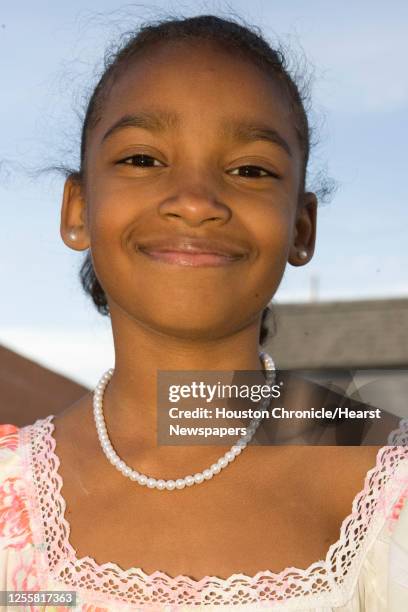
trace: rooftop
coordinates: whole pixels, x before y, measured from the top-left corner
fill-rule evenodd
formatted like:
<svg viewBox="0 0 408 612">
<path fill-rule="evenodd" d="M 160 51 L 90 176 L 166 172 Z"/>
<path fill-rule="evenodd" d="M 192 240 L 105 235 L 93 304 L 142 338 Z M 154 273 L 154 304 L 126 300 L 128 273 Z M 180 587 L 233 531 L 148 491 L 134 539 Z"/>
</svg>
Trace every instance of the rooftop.
<svg viewBox="0 0 408 612">
<path fill-rule="evenodd" d="M 272 304 L 273 313 L 268 322 L 271 332 L 265 347 L 272 354 L 277 365 L 282 369 L 289 368 L 344 367 L 348 368 L 381 367 L 408 367 L 408 298 L 348 301 L 334 301 L 288 304 Z"/>
</svg>

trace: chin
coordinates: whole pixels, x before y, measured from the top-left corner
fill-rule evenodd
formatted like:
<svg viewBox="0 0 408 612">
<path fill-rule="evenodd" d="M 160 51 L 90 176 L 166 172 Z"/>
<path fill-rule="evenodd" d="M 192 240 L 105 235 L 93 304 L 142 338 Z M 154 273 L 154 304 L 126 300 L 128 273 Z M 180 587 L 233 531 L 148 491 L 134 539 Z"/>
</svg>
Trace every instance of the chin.
<svg viewBox="0 0 408 612">
<path fill-rule="evenodd" d="M 190 316 L 187 318 L 175 315 L 172 317 L 164 317 L 153 320 L 146 321 L 140 321 L 144 326 L 161 334 L 167 336 L 187 340 L 202 341 L 215 340 L 230 334 L 233 330 L 231 327 L 231 317 L 214 320 L 214 318 L 209 319 L 205 319 L 201 316 Z"/>
<path fill-rule="evenodd" d="M 162 333 L 167 334 L 165 335 L 176 337 L 181 339 L 199 341 L 207 341 L 221 338 L 226 335 L 225 321 L 223 325 L 205 325 L 201 322 L 195 325 L 190 321 L 184 324 L 170 325 L 161 328 Z"/>
</svg>

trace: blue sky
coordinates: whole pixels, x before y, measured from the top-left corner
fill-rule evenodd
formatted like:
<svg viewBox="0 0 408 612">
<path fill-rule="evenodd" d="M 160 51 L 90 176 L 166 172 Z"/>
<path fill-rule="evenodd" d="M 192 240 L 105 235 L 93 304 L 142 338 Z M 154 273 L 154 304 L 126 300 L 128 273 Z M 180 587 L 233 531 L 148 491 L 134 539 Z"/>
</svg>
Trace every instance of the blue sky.
<svg viewBox="0 0 408 612">
<path fill-rule="evenodd" d="M 75 163 L 79 131 L 78 113 L 98 70 L 106 47 L 142 20 L 159 17 L 163 13 L 189 14 L 212 13 L 227 16 L 230 8 L 249 22 L 262 27 L 263 33 L 273 41 L 276 35 L 298 55 L 303 52 L 314 72 L 312 120 L 321 125 L 320 142 L 312 157 L 312 172 L 325 167 L 338 183 L 338 191 L 330 204 L 319 209 L 317 250 L 311 264 L 302 268 L 287 267 L 276 301 L 309 301 L 313 282 L 320 300 L 408 296 L 407 197 L 408 74 L 406 70 L 408 5 L 401 1 L 387 3 L 363 0 L 357 3 L 243 1 L 215 2 L 164 2 L 124 5 L 108 0 L 75 0 L 70 3 L 18 0 L 0 8 L 1 139 L 0 144 L 0 266 L 3 289 L 0 305 L 0 342 L 88 384 L 94 384 L 102 368 L 112 365 L 113 354 L 108 322 L 98 315 L 80 289 L 77 274 L 83 255 L 67 249 L 59 237 L 59 216 L 63 178 L 54 174 L 35 179 L 28 171 L 56 163 Z"/>
</svg>

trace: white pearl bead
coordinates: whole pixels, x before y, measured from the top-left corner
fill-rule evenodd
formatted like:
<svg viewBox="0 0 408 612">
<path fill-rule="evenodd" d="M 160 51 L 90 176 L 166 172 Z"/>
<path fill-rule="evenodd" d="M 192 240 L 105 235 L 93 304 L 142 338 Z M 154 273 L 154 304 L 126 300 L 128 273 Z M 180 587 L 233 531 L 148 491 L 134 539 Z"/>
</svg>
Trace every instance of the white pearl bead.
<svg viewBox="0 0 408 612">
<path fill-rule="evenodd" d="M 146 485 L 147 481 L 147 476 L 143 475 L 144 474 L 139 474 L 138 478 L 137 479 L 138 483 L 143 486 L 144 485 Z"/>
<path fill-rule="evenodd" d="M 177 489 L 181 489 L 185 488 L 186 484 L 184 479 L 177 479 L 176 482 L 176 487 Z"/>
<path fill-rule="evenodd" d="M 225 468 L 228 464 L 228 460 L 225 457 L 221 457 L 217 462 L 221 469 Z"/>
<path fill-rule="evenodd" d="M 242 452 L 242 448 L 240 446 L 236 445 L 231 448 L 231 452 L 235 454 L 237 456 Z"/>
<path fill-rule="evenodd" d="M 193 477 L 196 484 L 198 484 L 202 483 L 204 479 L 204 475 L 200 472 L 197 473 L 193 475 L 195 476 Z"/>
<path fill-rule="evenodd" d="M 191 486 L 194 485 L 195 481 L 193 476 L 191 475 L 189 475 L 184 478 L 187 486 Z"/>
<path fill-rule="evenodd" d="M 132 469 L 128 466 L 126 466 L 123 470 L 123 474 L 128 477 L 129 477 L 132 471 Z"/>
<path fill-rule="evenodd" d="M 211 470 L 212 469 L 204 469 L 202 473 L 204 477 L 204 479 L 209 480 L 213 477 L 214 474 L 213 473 Z"/>
<path fill-rule="evenodd" d="M 122 471 L 126 466 L 125 462 L 122 460 L 120 460 L 117 465 L 118 469 Z"/>
<path fill-rule="evenodd" d="M 139 474 L 137 471 L 132 470 L 129 476 L 129 478 L 133 481 L 137 481 Z"/>
<path fill-rule="evenodd" d="M 169 490 L 174 490 L 176 486 L 176 482 L 173 480 L 167 480 L 166 483 L 166 489 Z"/>
<path fill-rule="evenodd" d="M 157 482 L 155 478 L 148 478 L 146 484 L 148 488 L 155 488 Z"/>
<path fill-rule="evenodd" d="M 162 490 L 166 488 L 166 484 L 165 480 L 161 479 L 156 481 L 156 487 L 158 490 Z"/>
<path fill-rule="evenodd" d="M 245 441 L 241 438 L 237 441 L 236 446 L 238 446 L 242 449 L 245 449 L 247 445 L 246 441 Z"/>
<path fill-rule="evenodd" d="M 224 455 L 228 462 L 231 462 L 235 460 L 235 454 L 233 452 L 229 451 L 224 454 L 226 455 Z"/>
<path fill-rule="evenodd" d="M 119 462 L 120 462 L 120 458 L 116 455 L 112 458 L 112 464 L 116 467 Z"/>
<path fill-rule="evenodd" d="M 212 464 L 210 468 L 213 474 L 217 474 L 220 473 L 221 469 L 221 467 L 217 464 Z"/>
</svg>

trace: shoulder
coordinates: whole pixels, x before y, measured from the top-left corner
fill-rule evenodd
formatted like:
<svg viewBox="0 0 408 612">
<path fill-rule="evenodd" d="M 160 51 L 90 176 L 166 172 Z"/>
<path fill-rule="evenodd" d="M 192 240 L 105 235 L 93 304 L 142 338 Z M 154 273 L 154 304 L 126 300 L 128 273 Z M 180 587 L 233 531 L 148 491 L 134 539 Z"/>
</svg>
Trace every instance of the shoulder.
<svg viewBox="0 0 408 612">
<path fill-rule="evenodd" d="M 353 460 L 363 473 L 370 464 L 370 455 L 374 461 L 366 473 L 363 488 L 353 500 L 352 512 L 342 523 L 340 540 L 334 546 L 329 556 L 330 563 L 334 566 L 350 597 L 354 597 L 365 610 L 374 610 L 380 601 L 387 602 L 387 610 L 408 610 L 408 564 L 408 509 L 406 510 L 408 503 L 408 446 L 400 444 L 391 446 L 359 448 L 345 457 L 341 465 L 342 469 L 352 469 Z M 401 583 L 401 574 L 396 563 L 405 568 L 405 583 L 403 599 L 397 600 L 400 606 L 391 607 L 392 593 L 396 591 L 393 584 L 393 572 Z M 407 548 L 405 554 L 399 554 L 402 544 Z"/>
</svg>

